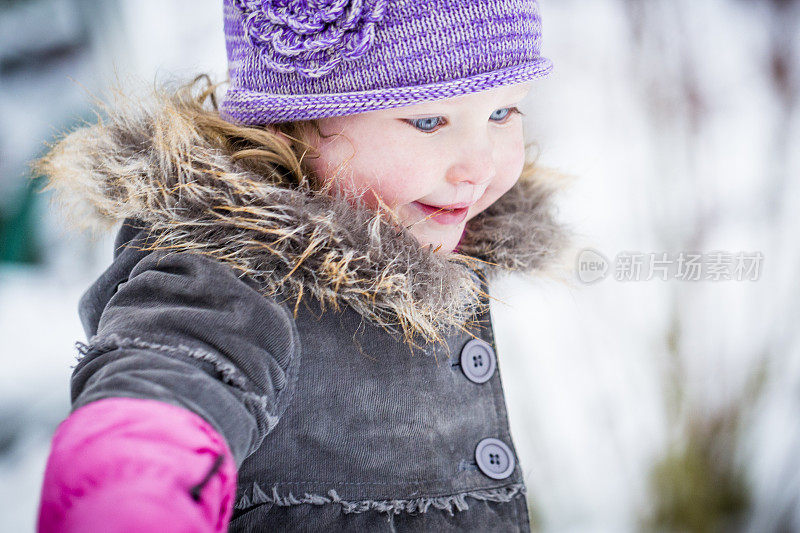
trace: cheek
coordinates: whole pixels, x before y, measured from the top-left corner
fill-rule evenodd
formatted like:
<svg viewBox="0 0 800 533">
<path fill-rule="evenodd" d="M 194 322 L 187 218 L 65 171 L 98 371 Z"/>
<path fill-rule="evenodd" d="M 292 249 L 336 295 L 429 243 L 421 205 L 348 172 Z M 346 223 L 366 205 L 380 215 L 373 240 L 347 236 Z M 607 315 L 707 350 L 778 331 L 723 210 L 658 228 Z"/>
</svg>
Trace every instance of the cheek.
<svg viewBox="0 0 800 533">
<path fill-rule="evenodd" d="M 380 197 L 383 203 L 393 208 L 416 198 L 414 191 L 416 187 L 414 176 L 403 162 L 405 158 L 398 158 L 384 149 L 379 156 L 365 156 L 353 161 L 351 166 L 354 184 L 363 190 L 369 191 L 365 198 L 369 197 L 368 204 L 374 208 L 379 204 L 374 196 Z"/>
<path fill-rule="evenodd" d="M 524 144 L 520 136 L 520 140 L 512 142 L 503 152 L 498 155 L 497 166 L 497 174 L 490 184 L 483 196 L 475 206 L 468 216 L 469 219 L 486 209 L 513 187 L 520 177 L 525 161 L 525 153 Z"/>
<path fill-rule="evenodd" d="M 513 144 L 503 158 L 503 163 L 498 170 L 499 185 L 504 188 L 503 192 L 507 191 L 516 183 L 520 176 L 524 166 L 525 160 L 525 148 L 521 136 L 519 141 Z"/>
<path fill-rule="evenodd" d="M 429 173 L 429 169 L 413 165 L 409 163 L 414 157 L 404 154 L 398 154 L 399 157 L 392 157 L 392 161 L 383 161 L 384 167 L 380 169 L 382 179 L 374 186 L 381 196 L 388 204 L 394 207 L 409 203 L 429 194 L 430 184 L 436 183 Z"/>
<path fill-rule="evenodd" d="M 367 147 L 360 147 L 354 156 L 349 144 L 344 148 L 331 144 L 319 148 L 320 157 L 308 160 L 309 167 L 324 184 L 334 180 L 333 188 L 353 197 L 363 192 L 363 199 L 371 208 L 376 209 L 379 204 L 376 197 L 380 197 L 382 202 L 393 208 L 418 198 L 419 180 L 408 166 L 408 158 L 403 156 L 398 157 L 386 150 L 371 150 Z"/>
<path fill-rule="evenodd" d="M 327 183 L 335 178 L 336 170 L 343 159 L 336 148 L 332 143 L 314 146 L 314 154 L 306 158 L 304 162 L 312 174 L 312 180 L 320 184 Z"/>
<path fill-rule="evenodd" d="M 409 150 L 394 143 L 392 150 L 386 147 L 362 150 L 350 161 L 351 179 L 352 185 L 361 190 L 367 190 L 371 192 L 364 196 L 371 208 L 377 207 L 375 196 L 380 197 L 385 204 L 392 208 L 411 202 L 427 193 L 423 184 L 431 182 L 425 170 L 413 165 L 414 158 Z"/>
</svg>

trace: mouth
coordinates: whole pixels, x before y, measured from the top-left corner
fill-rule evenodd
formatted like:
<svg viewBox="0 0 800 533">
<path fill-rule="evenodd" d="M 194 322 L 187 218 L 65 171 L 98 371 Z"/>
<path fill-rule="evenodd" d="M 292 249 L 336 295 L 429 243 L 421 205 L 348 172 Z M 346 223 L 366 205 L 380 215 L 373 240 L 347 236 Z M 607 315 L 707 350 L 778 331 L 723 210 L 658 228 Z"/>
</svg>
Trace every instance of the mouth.
<svg viewBox="0 0 800 533">
<path fill-rule="evenodd" d="M 428 219 L 433 220 L 441 224 L 447 225 L 460 223 L 465 219 L 468 213 L 470 205 L 454 208 L 447 208 L 439 206 L 432 206 L 415 201 L 411 203 L 416 206 Z"/>
</svg>

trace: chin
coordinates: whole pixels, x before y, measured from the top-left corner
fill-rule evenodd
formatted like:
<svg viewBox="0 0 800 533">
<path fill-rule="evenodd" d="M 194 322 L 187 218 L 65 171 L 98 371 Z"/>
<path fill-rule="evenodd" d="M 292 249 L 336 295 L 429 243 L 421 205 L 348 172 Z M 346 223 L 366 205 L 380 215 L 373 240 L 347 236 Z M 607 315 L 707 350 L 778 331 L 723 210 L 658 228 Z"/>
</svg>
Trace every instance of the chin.
<svg viewBox="0 0 800 533">
<path fill-rule="evenodd" d="M 436 254 L 441 256 L 445 256 L 453 253 L 453 247 L 443 245 L 437 249 L 439 245 L 438 243 L 432 245 L 432 250 Z M 425 245 L 425 247 L 430 246 L 431 245 Z"/>
<path fill-rule="evenodd" d="M 417 240 L 420 242 L 422 247 L 432 246 L 432 250 L 436 250 L 439 247 L 437 254 L 444 255 L 452 253 L 457 246 L 463 232 L 463 226 L 459 226 L 459 231 L 456 231 L 452 234 L 447 234 L 440 237 L 433 235 L 417 236 Z"/>
</svg>

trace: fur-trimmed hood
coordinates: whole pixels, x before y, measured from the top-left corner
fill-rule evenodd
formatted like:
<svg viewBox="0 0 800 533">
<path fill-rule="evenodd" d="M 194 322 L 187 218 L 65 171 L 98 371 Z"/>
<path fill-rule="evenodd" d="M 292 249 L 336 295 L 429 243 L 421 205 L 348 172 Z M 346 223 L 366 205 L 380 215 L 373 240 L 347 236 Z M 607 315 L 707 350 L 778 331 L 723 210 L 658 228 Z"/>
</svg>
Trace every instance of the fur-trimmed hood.
<svg viewBox="0 0 800 533">
<path fill-rule="evenodd" d="M 201 135 L 179 98 L 157 92 L 148 100 L 126 98 L 105 107 L 107 118 L 63 136 L 35 166 L 45 176 L 67 214 L 80 228 L 107 229 L 129 216 L 148 223 L 155 238 L 153 248 L 202 253 L 225 262 L 259 282 L 267 296 L 281 292 L 293 296 L 295 309 L 304 295 L 316 297 L 323 305 L 346 305 L 388 331 L 402 333 L 406 343 L 420 336 L 426 341 L 441 341 L 445 328 L 461 326 L 486 299 L 473 273 L 482 273 L 488 278 L 501 271 L 542 272 L 553 266 L 570 239 L 568 231 L 554 219 L 554 196 L 564 181 L 559 173 L 541 168 L 519 180 L 503 197 L 468 222 L 457 253 L 443 256 L 421 247 L 409 231 L 393 223 L 388 216 L 334 194 L 318 194 L 306 185 L 277 185 L 248 170 L 220 145 Z"/>
</svg>

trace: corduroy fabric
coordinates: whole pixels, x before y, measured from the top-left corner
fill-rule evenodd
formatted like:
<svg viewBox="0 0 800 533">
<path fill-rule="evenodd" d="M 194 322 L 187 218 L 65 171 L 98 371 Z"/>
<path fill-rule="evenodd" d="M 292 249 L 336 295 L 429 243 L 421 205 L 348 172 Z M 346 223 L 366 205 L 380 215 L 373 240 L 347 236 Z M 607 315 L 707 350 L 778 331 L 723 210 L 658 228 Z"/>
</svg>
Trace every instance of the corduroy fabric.
<svg viewBox="0 0 800 533">
<path fill-rule="evenodd" d="M 224 0 L 224 25 L 231 83 L 221 105 L 221 114 L 227 120 L 243 124 L 263 124 L 357 113 L 452 97 L 543 77 L 552 70 L 552 61 L 540 55 L 541 23 L 536 0 L 465 1 L 461 0 L 334 0 L 321 9 L 317 3 L 304 0 Z"/>
</svg>

